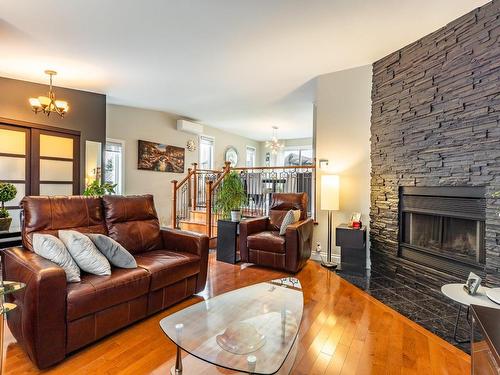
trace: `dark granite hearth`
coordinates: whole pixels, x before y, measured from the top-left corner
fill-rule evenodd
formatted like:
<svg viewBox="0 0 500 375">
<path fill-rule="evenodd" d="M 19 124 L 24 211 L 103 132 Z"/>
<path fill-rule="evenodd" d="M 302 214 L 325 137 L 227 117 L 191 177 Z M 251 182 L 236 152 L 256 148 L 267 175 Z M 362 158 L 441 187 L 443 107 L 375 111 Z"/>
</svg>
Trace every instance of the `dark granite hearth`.
<svg viewBox="0 0 500 375">
<path fill-rule="evenodd" d="M 386 277 L 375 271 L 367 271 L 367 275 L 354 274 L 341 271 L 337 271 L 338 275 L 352 284 L 365 291 L 372 296 L 399 313 L 437 335 L 463 351 L 470 353 L 470 348 L 469 344 L 459 344 L 454 341 L 453 336 L 453 332 L 455 321 L 458 311 L 459 305 L 453 301 L 442 295 L 436 295 L 435 291 L 418 284 L 412 284 L 412 287 L 406 285 L 400 280 L 396 280 Z M 462 314 L 458 328 L 458 336 L 461 340 L 469 338 L 469 334 L 470 328 L 465 318 L 464 308 Z"/>
</svg>

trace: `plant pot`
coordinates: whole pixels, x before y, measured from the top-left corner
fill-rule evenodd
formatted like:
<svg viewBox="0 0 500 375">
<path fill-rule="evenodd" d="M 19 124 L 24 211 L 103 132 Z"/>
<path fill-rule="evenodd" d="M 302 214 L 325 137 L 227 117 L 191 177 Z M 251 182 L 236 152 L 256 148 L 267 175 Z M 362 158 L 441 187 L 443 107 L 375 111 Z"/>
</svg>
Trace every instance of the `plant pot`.
<svg viewBox="0 0 500 375">
<path fill-rule="evenodd" d="M 241 218 L 241 211 L 239 210 L 231 210 L 231 221 L 235 222 L 239 222 Z"/>
<path fill-rule="evenodd" d="M 8 218 L 0 218 L 0 231 L 7 231 L 10 229 L 11 221 L 12 223 L 12 218 L 10 217 L 6 217 Z"/>
</svg>

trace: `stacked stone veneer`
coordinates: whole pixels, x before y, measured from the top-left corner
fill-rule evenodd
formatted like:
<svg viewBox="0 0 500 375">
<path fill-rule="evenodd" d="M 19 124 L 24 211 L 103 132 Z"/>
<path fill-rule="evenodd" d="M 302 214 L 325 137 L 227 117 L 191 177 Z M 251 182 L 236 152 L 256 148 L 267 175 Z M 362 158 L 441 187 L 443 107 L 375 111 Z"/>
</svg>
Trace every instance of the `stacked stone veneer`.
<svg viewBox="0 0 500 375">
<path fill-rule="evenodd" d="M 372 267 L 406 273 L 422 280 L 431 277 L 438 284 L 454 278 L 434 273 L 398 258 L 398 211 L 400 186 L 487 186 L 486 259 L 484 274 L 489 284 L 500 285 L 500 199 L 491 198 L 491 193 L 500 189 L 500 2 L 495 0 L 373 64 L 371 139 L 371 243 Z"/>
</svg>

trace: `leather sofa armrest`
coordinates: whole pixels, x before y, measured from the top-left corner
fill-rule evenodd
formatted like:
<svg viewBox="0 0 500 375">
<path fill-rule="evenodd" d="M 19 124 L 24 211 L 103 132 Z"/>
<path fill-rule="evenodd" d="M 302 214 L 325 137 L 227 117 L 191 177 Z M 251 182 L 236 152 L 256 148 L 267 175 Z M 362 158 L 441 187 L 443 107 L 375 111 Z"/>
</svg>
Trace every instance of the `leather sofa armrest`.
<svg viewBox="0 0 500 375">
<path fill-rule="evenodd" d="M 25 350 L 32 361 L 40 368 L 46 368 L 64 359 L 66 352 L 66 294 L 67 284 L 65 271 L 54 263 L 41 257 L 35 253 L 20 247 L 14 247 L 2 251 L 4 280 L 24 282 L 27 288 L 9 295 L 7 299 L 19 306 L 9 313 L 7 321 L 10 329 L 14 336 Z"/>
<path fill-rule="evenodd" d="M 285 235 L 286 259 L 285 269 L 290 272 L 296 273 L 303 267 L 311 255 L 313 231 L 314 226 L 312 217 L 307 219 L 302 220 L 287 226 Z"/>
<path fill-rule="evenodd" d="M 200 273 L 198 274 L 196 292 L 197 293 L 203 290 L 205 286 L 207 277 L 208 269 L 209 239 L 207 235 L 175 229 L 167 228 L 162 228 L 160 232 L 165 249 L 181 252 L 188 252 L 200 256 Z"/>
<path fill-rule="evenodd" d="M 247 244 L 247 238 L 249 235 L 267 230 L 269 219 L 268 217 L 261 217 L 259 218 L 247 219 L 240 222 L 239 225 L 239 248 L 241 261 L 245 262 L 249 262 L 249 254 Z"/>
</svg>

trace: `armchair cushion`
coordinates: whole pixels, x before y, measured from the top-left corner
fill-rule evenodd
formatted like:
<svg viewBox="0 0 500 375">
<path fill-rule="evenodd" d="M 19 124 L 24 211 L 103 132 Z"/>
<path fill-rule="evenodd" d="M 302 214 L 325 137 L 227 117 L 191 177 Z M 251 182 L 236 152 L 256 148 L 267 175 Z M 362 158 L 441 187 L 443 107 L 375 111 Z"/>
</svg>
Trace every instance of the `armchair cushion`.
<svg viewBox="0 0 500 375">
<path fill-rule="evenodd" d="M 247 236 L 247 246 L 249 249 L 260 250 L 276 253 L 285 253 L 285 237 L 279 235 L 279 231 L 265 231 L 254 234 Z"/>
</svg>

